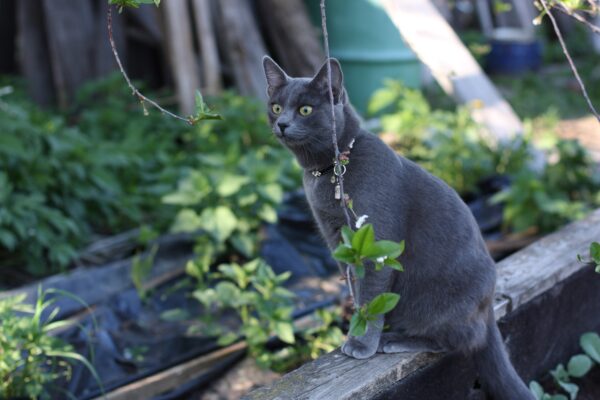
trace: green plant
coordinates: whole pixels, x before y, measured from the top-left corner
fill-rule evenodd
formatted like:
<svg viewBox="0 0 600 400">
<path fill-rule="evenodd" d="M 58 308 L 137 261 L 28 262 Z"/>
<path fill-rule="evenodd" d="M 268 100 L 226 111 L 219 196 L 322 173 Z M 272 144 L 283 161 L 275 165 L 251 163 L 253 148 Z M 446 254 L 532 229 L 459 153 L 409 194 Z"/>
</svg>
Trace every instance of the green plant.
<svg viewBox="0 0 600 400">
<path fill-rule="evenodd" d="M 585 258 L 578 254 L 577 259 L 581 262 L 586 262 L 594 264 L 595 271 L 600 274 L 600 242 L 591 242 L 589 249 L 589 259 L 585 259 Z"/>
<path fill-rule="evenodd" d="M 365 269 L 370 266 L 379 272 L 384 266 L 403 272 L 403 265 L 396 259 L 403 253 L 405 245 L 403 241 L 399 243 L 387 240 L 376 241 L 374 229 L 371 224 L 362 224 L 367 216 L 358 218 L 357 224 L 358 228 L 356 232 L 347 226 L 342 226 L 342 241 L 334 251 L 332 256 L 337 260 L 353 266 L 358 278 L 362 279 L 365 273 Z M 399 294 L 391 293 L 382 293 L 356 310 L 351 320 L 349 333 L 354 336 L 361 336 L 365 334 L 368 322 L 374 321 L 377 317 L 390 311 L 396 306 L 400 298 Z"/>
<path fill-rule="evenodd" d="M 55 383 L 60 380 L 71 378 L 71 366 L 69 361 L 76 361 L 82 363 L 92 374 L 102 390 L 102 384 L 92 364 L 84 357 L 74 351 L 72 346 L 60 339 L 50 334 L 52 330 L 69 325 L 72 322 L 65 320 L 55 320 L 59 308 L 54 308 L 47 317 L 43 317 L 56 298 L 47 299 L 49 295 L 58 294 L 70 297 L 82 302 L 82 300 L 66 292 L 50 289 L 43 291 L 39 288 L 37 302 L 32 306 L 25 303 L 26 294 L 0 300 L 0 398 L 22 397 L 47 399 L 53 398 L 52 391 L 59 392 L 63 395 L 69 395 Z"/>
<path fill-rule="evenodd" d="M 580 345 L 585 354 L 578 354 L 571 357 L 566 367 L 562 363 L 550 372 L 557 386 L 566 392 L 569 396 L 569 400 L 576 400 L 579 390 L 579 386 L 570 380 L 573 378 L 582 378 L 591 370 L 595 362 L 600 364 L 600 337 L 597 333 L 589 332 L 582 335 L 580 339 Z M 544 392 L 543 387 L 536 381 L 531 381 L 529 387 L 537 400 L 567 400 L 566 396 L 562 394 L 556 394 L 552 395 Z"/>
</svg>

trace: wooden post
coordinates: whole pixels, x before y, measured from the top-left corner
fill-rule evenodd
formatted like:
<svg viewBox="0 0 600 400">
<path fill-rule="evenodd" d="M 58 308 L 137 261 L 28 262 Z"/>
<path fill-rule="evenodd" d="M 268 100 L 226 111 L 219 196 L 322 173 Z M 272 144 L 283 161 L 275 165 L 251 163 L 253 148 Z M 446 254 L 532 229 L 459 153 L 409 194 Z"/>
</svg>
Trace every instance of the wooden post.
<svg viewBox="0 0 600 400">
<path fill-rule="evenodd" d="M 49 43 L 50 56 L 54 81 L 58 96 L 59 107 L 67 107 L 69 101 L 77 89 L 88 80 L 93 77 L 94 22 L 94 18 L 91 1 L 55 0 L 42 0 L 43 8 L 45 15 L 46 32 Z"/>
<path fill-rule="evenodd" d="M 200 45 L 200 50 L 203 69 L 203 73 L 204 89 L 206 94 L 213 95 L 218 93 L 222 90 L 221 79 L 221 70 L 219 56 L 212 21 L 210 0 L 193 0 L 194 12 L 198 41 Z"/>
<path fill-rule="evenodd" d="M 275 57 L 289 74 L 293 76 L 312 76 L 324 61 L 324 56 L 316 29 L 311 23 L 303 0 L 258 0 L 257 4 L 267 33 L 267 38 L 275 52 Z"/>
<path fill-rule="evenodd" d="M 164 10 L 166 30 L 166 37 L 176 88 L 177 95 L 180 107 L 182 113 L 190 115 L 193 114 L 195 106 L 195 91 L 199 88 L 198 67 L 195 58 L 193 46 L 192 33 L 189 14 L 187 6 L 188 4 L 187 0 L 173 0 L 163 2 L 160 7 Z"/>
<path fill-rule="evenodd" d="M 51 69 L 49 68 L 50 62 L 50 55 L 46 39 L 46 35 L 43 29 L 44 25 L 44 18 L 41 0 L 20 0 L 17 4 L 18 36 L 17 45 L 21 72 L 26 79 L 28 90 L 30 95 L 37 104 L 44 106 L 52 104 L 55 99 L 55 94 Z"/>
<path fill-rule="evenodd" d="M 444 91 L 461 103 L 471 105 L 471 112 L 474 120 L 480 124 L 495 138 L 500 140 L 507 139 L 524 131 L 521 122 L 511 107 L 503 98 L 452 29 L 429 0 L 412 1 L 398 0 L 383 0 L 382 5 L 406 41 L 422 62 L 429 67 L 433 75 Z"/>
<path fill-rule="evenodd" d="M 219 0 L 218 4 L 224 29 L 225 47 L 229 57 L 230 65 L 236 85 L 241 94 L 257 97 L 266 102 L 266 82 L 262 68 L 262 58 L 267 52 L 248 0 Z"/>
</svg>

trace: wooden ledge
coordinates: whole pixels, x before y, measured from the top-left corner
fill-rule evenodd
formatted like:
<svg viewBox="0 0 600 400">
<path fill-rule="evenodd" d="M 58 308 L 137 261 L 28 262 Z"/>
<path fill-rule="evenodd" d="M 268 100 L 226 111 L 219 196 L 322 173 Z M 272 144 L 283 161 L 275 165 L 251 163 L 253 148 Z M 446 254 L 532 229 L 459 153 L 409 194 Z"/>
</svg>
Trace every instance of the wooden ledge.
<svg viewBox="0 0 600 400">
<path fill-rule="evenodd" d="M 373 398 L 410 374 L 439 359 L 443 356 L 424 353 L 379 354 L 367 360 L 357 360 L 344 356 L 338 349 L 289 373 L 269 387 L 259 388 L 243 398 L 254 400 L 314 399 L 349 400 Z M 497 264 L 498 270 L 497 294 L 494 308 L 497 319 L 523 305 L 573 274 L 589 266 L 577 261 L 577 254 L 587 255 L 590 242 L 600 240 L 600 209 L 590 214 L 586 219 L 572 223 L 558 231 L 545 237 Z"/>
</svg>

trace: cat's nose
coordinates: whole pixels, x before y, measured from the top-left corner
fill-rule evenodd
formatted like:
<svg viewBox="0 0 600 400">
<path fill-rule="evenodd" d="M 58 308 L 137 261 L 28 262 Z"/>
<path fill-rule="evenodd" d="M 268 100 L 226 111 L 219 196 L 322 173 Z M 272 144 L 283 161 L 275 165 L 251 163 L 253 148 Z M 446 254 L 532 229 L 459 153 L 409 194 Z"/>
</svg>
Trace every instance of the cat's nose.
<svg viewBox="0 0 600 400">
<path fill-rule="evenodd" d="M 290 126 L 289 125 L 288 123 L 284 123 L 280 122 L 279 124 L 278 122 L 278 126 L 282 134 L 286 133 L 285 132 L 285 129 Z"/>
</svg>

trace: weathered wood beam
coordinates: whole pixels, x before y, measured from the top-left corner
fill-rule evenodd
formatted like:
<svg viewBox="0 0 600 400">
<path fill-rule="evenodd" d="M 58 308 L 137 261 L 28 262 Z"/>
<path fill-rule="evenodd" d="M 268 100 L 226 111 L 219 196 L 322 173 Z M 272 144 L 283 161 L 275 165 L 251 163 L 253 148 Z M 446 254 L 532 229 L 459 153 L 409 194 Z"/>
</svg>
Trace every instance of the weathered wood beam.
<svg viewBox="0 0 600 400">
<path fill-rule="evenodd" d="M 218 93 L 222 90 L 221 75 L 221 68 L 213 22 L 210 0 L 193 0 L 194 12 L 194 17 L 197 30 L 197 37 L 200 47 L 201 60 L 203 68 L 203 88 L 207 94 L 214 95 Z"/>
<path fill-rule="evenodd" d="M 337 350 L 286 375 L 271 386 L 258 389 L 244 398 L 254 400 L 313 399 L 328 400 L 373 399 L 411 375 L 411 373 L 435 366 L 434 361 L 440 360 L 447 369 L 449 364 L 445 360 L 454 356 L 433 355 L 424 353 L 379 354 L 367 360 L 357 360 L 344 356 Z M 600 238 L 600 209 L 592 213 L 584 220 L 575 222 L 516 253 L 498 264 L 498 274 L 497 293 L 494 307 L 497 320 L 513 311 L 535 302 L 533 299 L 550 292 L 556 284 L 565 281 L 574 274 L 591 267 L 577 261 L 577 253 L 586 254 L 590 243 Z M 419 396 L 409 395 L 405 398 L 419 398 Z M 444 374 L 437 366 L 437 374 Z"/>
<path fill-rule="evenodd" d="M 180 0 L 176 1 L 165 1 L 161 6 L 165 16 L 166 36 L 166 41 L 170 56 L 169 57 L 172 67 L 178 101 L 182 113 L 189 115 L 194 114 L 195 102 L 195 91 L 200 88 L 199 79 L 199 70 L 196 60 L 193 44 L 191 21 L 187 6 L 188 4 L 187 0 Z"/>
<path fill-rule="evenodd" d="M 254 96 L 266 102 L 266 82 L 262 67 L 262 59 L 266 52 L 266 48 L 255 19 L 253 11 L 248 0 L 219 0 L 218 4 L 220 12 L 220 22 L 224 29 L 224 48 L 229 58 L 229 66 L 233 73 L 233 77 L 237 88 L 242 95 Z"/>
<path fill-rule="evenodd" d="M 503 98 L 450 26 L 434 6 L 430 0 L 413 1 L 403 0 L 383 0 L 381 4 L 399 30 L 403 38 L 423 63 L 430 69 L 433 76 L 445 92 L 452 96 L 459 102 L 469 105 L 474 120 L 483 126 L 490 133 L 492 138 L 504 140 L 522 132 L 523 128 L 521 122 L 511 107 Z"/>
</svg>

